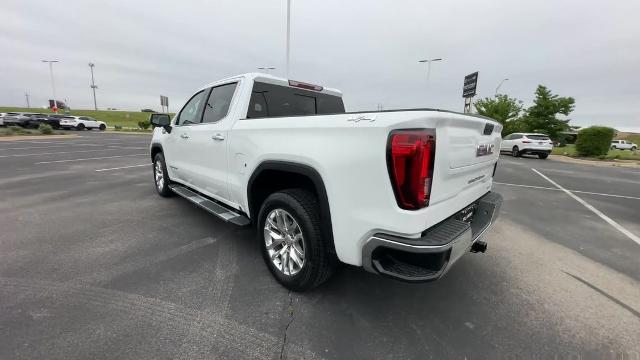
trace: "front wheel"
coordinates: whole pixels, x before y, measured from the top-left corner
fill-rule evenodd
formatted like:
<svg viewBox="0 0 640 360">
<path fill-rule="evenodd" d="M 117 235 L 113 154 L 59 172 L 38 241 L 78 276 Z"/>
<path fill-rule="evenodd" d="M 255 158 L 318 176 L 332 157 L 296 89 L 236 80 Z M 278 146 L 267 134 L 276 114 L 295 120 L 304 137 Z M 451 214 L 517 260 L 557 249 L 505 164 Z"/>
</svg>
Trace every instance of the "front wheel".
<svg viewBox="0 0 640 360">
<path fill-rule="evenodd" d="M 106 125 L 104 124 L 100 124 L 99 126 L 99 130 L 102 131 L 106 130 Z"/>
<path fill-rule="evenodd" d="M 512 150 L 512 156 L 514 157 L 518 157 L 520 156 L 520 152 L 518 147 L 516 146 L 514 146 Z"/>
<path fill-rule="evenodd" d="M 635 147 L 631 147 L 631 151 L 636 151 L 637 148 L 634 146 Z"/>
<path fill-rule="evenodd" d="M 154 182 L 158 194 L 164 197 L 169 197 L 171 194 L 171 190 L 169 187 L 170 180 L 168 174 L 164 157 L 162 153 L 159 153 L 155 155 L 153 163 Z"/>
<path fill-rule="evenodd" d="M 270 195 L 264 202 L 258 215 L 258 238 L 265 263 L 276 280 L 285 287 L 293 291 L 305 291 L 316 287 L 328 279 L 334 271 L 337 265 L 336 257 L 329 253 L 329 244 L 327 239 L 323 239 L 322 235 L 318 201 L 315 195 L 305 189 L 287 189 Z"/>
<path fill-rule="evenodd" d="M 612 147 L 609 149 L 614 150 L 617 148 L 615 146 L 610 146 Z"/>
</svg>

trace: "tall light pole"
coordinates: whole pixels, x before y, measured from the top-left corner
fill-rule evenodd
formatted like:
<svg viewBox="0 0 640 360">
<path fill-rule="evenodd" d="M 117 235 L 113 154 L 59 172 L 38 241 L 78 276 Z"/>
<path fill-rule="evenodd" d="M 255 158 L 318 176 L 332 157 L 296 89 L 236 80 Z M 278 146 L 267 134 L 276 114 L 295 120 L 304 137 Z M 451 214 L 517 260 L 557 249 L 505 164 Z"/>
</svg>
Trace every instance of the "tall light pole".
<svg viewBox="0 0 640 360">
<path fill-rule="evenodd" d="M 53 95 L 53 108 L 51 109 L 55 109 L 54 112 L 57 111 L 57 106 L 56 95 L 54 79 L 53 72 L 53 63 L 55 63 L 60 62 L 57 60 L 43 60 L 41 61 L 49 64 L 51 82 Z"/>
<path fill-rule="evenodd" d="M 259 70 L 263 70 L 267 72 L 268 74 L 270 70 L 272 70 L 277 69 L 274 67 L 258 67 Z"/>
<path fill-rule="evenodd" d="M 25 96 L 26 100 L 27 108 L 30 108 L 29 96 L 28 92 L 25 92 Z"/>
<path fill-rule="evenodd" d="M 503 84 L 505 81 L 509 80 L 508 78 L 504 78 L 499 84 L 496 88 L 495 92 L 495 96 L 499 95 L 498 94 L 498 92 L 500 88 Z"/>
<path fill-rule="evenodd" d="M 290 64 L 290 14 L 291 0 L 287 0 L 287 15 L 286 24 L 287 28 L 286 41 L 286 76 L 287 80 L 289 78 Z"/>
<path fill-rule="evenodd" d="M 433 58 L 431 59 L 427 59 L 419 60 L 419 63 L 427 63 L 427 94 L 429 89 L 430 70 L 431 63 L 434 62 L 444 60 L 441 58 Z"/>
<path fill-rule="evenodd" d="M 95 65 L 94 63 L 90 63 L 87 65 L 89 65 L 91 72 L 91 77 L 92 83 L 90 87 L 92 88 L 93 92 L 94 105 L 94 109 L 97 111 L 98 110 L 97 107 L 96 95 L 95 91 L 97 88 L 96 84 L 95 86 L 94 78 L 93 69 Z"/>
</svg>

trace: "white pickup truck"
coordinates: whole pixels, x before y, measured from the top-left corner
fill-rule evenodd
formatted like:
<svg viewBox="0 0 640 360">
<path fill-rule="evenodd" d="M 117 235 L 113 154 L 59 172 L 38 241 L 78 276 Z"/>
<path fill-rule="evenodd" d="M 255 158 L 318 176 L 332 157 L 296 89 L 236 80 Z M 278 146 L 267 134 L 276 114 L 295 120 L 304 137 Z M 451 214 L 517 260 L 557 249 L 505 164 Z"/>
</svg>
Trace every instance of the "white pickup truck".
<svg viewBox="0 0 640 360">
<path fill-rule="evenodd" d="M 501 125 L 486 118 L 430 109 L 418 109 L 347 113 L 338 90 L 257 73 L 250 73 L 218 81 L 199 89 L 172 119 L 167 114 L 152 114 L 150 120 L 155 127 L 150 148 L 156 188 L 161 196 L 179 195 L 226 221 L 239 225 L 255 225 L 262 254 L 269 270 L 281 284 L 294 291 L 305 291 L 327 280 L 339 262 L 360 266 L 369 271 L 405 281 L 418 282 L 439 279 L 465 252 L 484 252 L 487 246 L 481 237 L 496 219 L 503 198 L 491 190 L 499 153 Z"/>
</svg>

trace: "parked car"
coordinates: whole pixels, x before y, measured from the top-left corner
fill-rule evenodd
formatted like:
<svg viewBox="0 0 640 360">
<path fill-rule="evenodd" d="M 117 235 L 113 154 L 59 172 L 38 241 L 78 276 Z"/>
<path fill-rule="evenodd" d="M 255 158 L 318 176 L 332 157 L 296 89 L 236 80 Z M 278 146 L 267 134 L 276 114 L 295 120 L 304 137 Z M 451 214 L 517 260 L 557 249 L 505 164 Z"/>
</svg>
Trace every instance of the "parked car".
<svg viewBox="0 0 640 360">
<path fill-rule="evenodd" d="M 531 154 L 536 155 L 541 159 L 546 159 L 553 149 L 553 144 L 548 135 L 536 133 L 513 133 L 502 138 L 502 143 L 500 149 L 501 152 L 510 152 L 514 157 L 518 157 L 524 154 Z"/>
<path fill-rule="evenodd" d="M 59 123 L 61 128 L 65 129 L 88 130 L 94 129 L 98 129 L 102 131 L 106 129 L 106 123 L 102 121 L 99 121 L 93 118 L 85 116 L 65 116 L 60 119 Z"/>
<path fill-rule="evenodd" d="M 635 151 L 638 147 L 638 145 L 629 141 L 625 140 L 613 140 L 611 143 L 611 148 L 612 150 L 616 149 L 621 150 L 628 150 Z"/>
<path fill-rule="evenodd" d="M 8 112 L 3 118 L 3 126 L 14 126 L 29 127 L 32 113 L 14 112 Z"/>
<path fill-rule="evenodd" d="M 484 252 L 487 244 L 481 239 L 497 217 L 503 197 L 491 190 L 498 157 L 502 126 L 488 118 L 445 111 L 418 109 L 413 110 L 345 113 L 341 91 L 264 74 L 245 74 L 213 83 L 198 90 L 172 119 L 166 114 L 151 114 L 150 119 L 155 127 L 150 148 L 156 190 L 162 196 L 177 194 L 233 225 L 255 225 L 262 254 L 268 269 L 283 286 L 295 291 L 303 291 L 318 285 L 330 277 L 339 261 L 364 268 L 374 273 L 409 282 L 431 281 L 442 277 L 465 252 Z"/>
</svg>

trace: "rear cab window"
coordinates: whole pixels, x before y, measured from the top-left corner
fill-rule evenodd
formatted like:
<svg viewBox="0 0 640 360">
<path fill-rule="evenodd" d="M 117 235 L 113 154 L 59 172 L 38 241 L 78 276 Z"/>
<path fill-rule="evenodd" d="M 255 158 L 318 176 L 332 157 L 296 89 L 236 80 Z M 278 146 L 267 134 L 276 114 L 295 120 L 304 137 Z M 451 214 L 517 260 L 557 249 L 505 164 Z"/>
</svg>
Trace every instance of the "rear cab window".
<svg viewBox="0 0 640 360">
<path fill-rule="evenodd" d="M 252 92 L 247 113 L 247 119 L 258 118 L 295 116 L 333 114 L 345 113 L 344 104 L 341 97 L 337 96 L 313 91 L 285 86 L 265 83 L 256 81 L 253 86 Z"/>
</svg>

